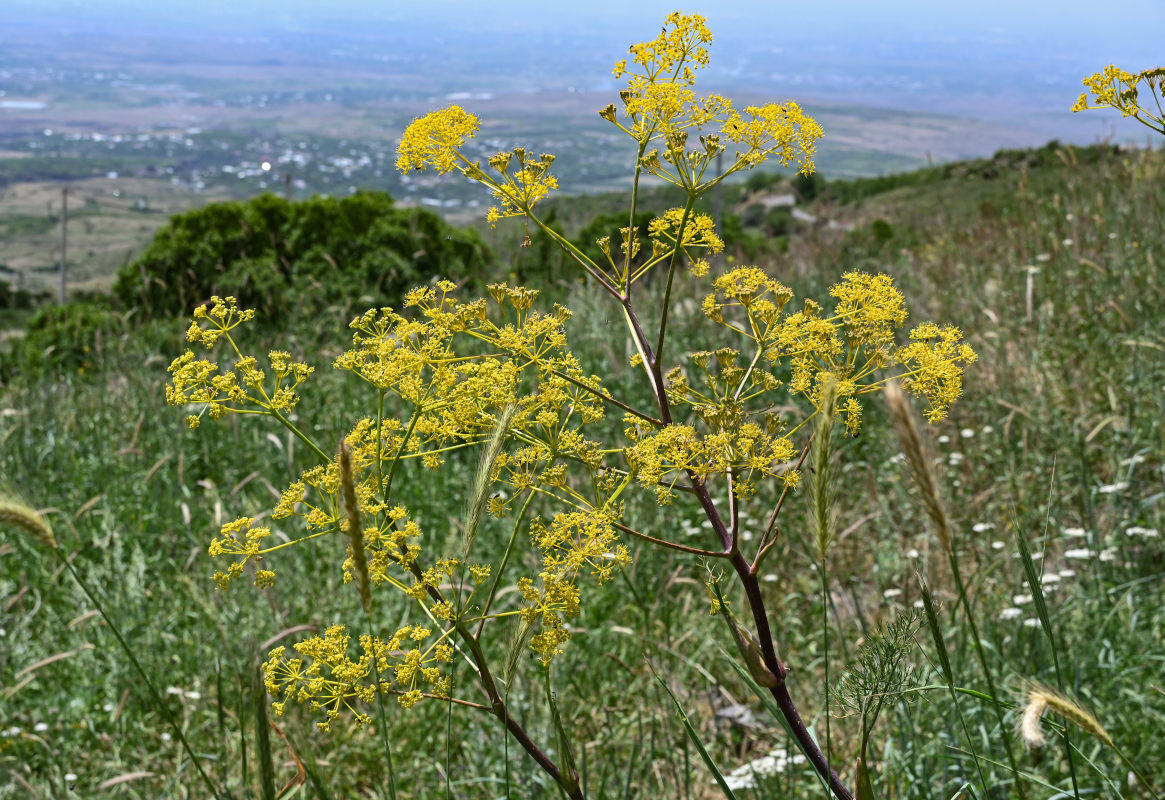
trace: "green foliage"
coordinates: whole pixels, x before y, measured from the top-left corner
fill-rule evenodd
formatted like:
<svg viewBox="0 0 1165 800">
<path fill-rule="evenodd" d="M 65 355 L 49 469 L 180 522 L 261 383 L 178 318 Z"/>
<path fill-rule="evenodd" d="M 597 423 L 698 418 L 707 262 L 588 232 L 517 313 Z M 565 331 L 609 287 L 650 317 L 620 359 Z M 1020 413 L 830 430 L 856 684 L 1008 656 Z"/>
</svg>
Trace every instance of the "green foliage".
<svg viewBox="0 0 1165 800">
<path fill-rule="evenodd" d="M 7 383 L 19 378 L 24 383 L 31 383 L 57 373 L 93 373 L 102 367 L 106 348 L 129 329 L 125 318 L 110 308 L 108 302 L 94 299 L 72 302 L 65 305 L 45 305 L 35 312 L 28 322 L 23 336 L 14 338 L 11 350 L 0 362 L 0 381 Z"/>
<path fill-rule="evenodd" d="M 792 179 L 792 185 L 794 190 L 802 202 L 809 202 L 815 199 L 824 189 L 826 185 L 826 179 L 817 172 L 807 175 L 798 172 Z"/>
<path fill-rule="evenodd" d="M 11 310 L 26 310 L 32 307 L 36 298 L 34 294 L 25 289 L 14 288 L 7 280 L 0 280 L 0 309 Z M 4 267 L 0 264 L 0 272 L 11 272 Z"/>
<path fill-rule="evenodd" d="M 219 203 L 174 217 L 143 253 L 121 271 L 113 291 L 122 307 L 139 309 L 141 317 L 178 316 L 215 295 L 238 297 L 240 304 L 260 310 L 269 319 L 289 320 L 288 309 L 301 313 L 317 312 L 330 305 L 348 306 L 395 303 L 406 289 L 440 276 L 457 274 L 472 283 L 481 283 L 492 260 L 476 234 L 452 228 L 429 211 L 397 208 L 387 194 L 365 191 L 342 199 L 320 197 L 294 204 L 268 193 L 243 203 Z"/>
<path fill-rule="evenodd" d="M 898 615 L 869 635 L 858 648 L 855 660 L 839 682 L 835 691 L 840 707 L 838 716 L 851 714 L 860 716 L 862 732 L 860 751 L 861 759 L 866 760 L 866 746 L 875 723 L 882 710 L 896 703 L 904 691 L 914 688 L 916 670 L 906 658 L 916 645 L 914 638 L 921 624 L 921 616 L 915 609 Z"/>
</svg>

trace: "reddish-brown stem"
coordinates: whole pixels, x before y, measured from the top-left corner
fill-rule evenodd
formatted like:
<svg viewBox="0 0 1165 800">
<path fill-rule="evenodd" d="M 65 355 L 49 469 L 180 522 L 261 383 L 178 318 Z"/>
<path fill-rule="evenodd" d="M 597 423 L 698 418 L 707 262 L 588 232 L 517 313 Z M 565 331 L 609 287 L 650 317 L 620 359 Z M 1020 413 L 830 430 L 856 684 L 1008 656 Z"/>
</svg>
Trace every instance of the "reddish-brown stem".
<svg viewBox="0 0 1165 800">
<path fill-rule="evenodd" d="M 749 562 L 739 551 L 704 484 L 692 476 L 698 497 L 716 532 L 729 553 L 728 557 L 744 588 L 756 630 L 756 640 L 761 649 L 764 665 L 779 681 L 769 689 L 791 731 L 808 759 L 822 778 L 826 780 L 837 800 L 853 800 L 852 794 L 829 765 L 825 755 L 806 727 L 783 679 L 788 670 L 777 655 L 758 579 Z"/>
<path fill-rule="evenodd" d="M 462 639 L 468 647 L 477 669 L 482 687 L 491 704 L 491 713 L 503 723 L 510 734 L 547 774 L 553 778 L 572 800 L 584 800 L 584 796 L 575 775 L 574 784 L 576 788 L 568 789 L 561 770 L 530 738 L 523 727 L 509 714 L 504 700 L 498 691 L 479 643 L 470 630 L 459 623 L 457 629 Z"/>
<path fill-rule="evenodd" d="M 785 679 L 787 669 L 777 656 L 758 580 L 749 563 L 740 553 L 736 553 L 731 560 L 745 590 L 756 627 L 756 639 L 761 648 L 765 665 L 779 680 L 769 690 L 781 711 L 790 730 L 798 741 L 803 752 L 821 777 L 825 779 L 837 800 L 853 800 L 853 795 L 830 766 L 827 758 L 806 727 L 790 694 Z"/>
<path fill-rule="evenodd" d="M 616 399 L 610 395 L 597 389 L 558 370 L 550 370 L 551 374 L 561 378 L 590 392 L 595 396 L 615 406 L 656 426 L 662 426 L 662 422 Z"/>
<path fill-rule="evenodd" d="M 786 497 L 791 487 L 786 483 L 774 508 L 764 534 L 761 538 L 761 543 L 751 565 L 751 571 L 755 574 L 763 557 L 776 543 L 777 538 L 774 533 L 778 517 Z M 800 469 L 809 451 L 809 446 L 812 441 L 812 435 L 803 450 L 794 468 Z"/>
<path fill-rule="evenodd" d="M 616 522 L 613 524 L 617 529 L 636 537 L 664 547 L 704 557 L 715 558 L 722 558 L 727 557 L 728 553 L 720 551 L 704 550 L 683 545 L 656 538 L 643 533 Z"/>
</svg>

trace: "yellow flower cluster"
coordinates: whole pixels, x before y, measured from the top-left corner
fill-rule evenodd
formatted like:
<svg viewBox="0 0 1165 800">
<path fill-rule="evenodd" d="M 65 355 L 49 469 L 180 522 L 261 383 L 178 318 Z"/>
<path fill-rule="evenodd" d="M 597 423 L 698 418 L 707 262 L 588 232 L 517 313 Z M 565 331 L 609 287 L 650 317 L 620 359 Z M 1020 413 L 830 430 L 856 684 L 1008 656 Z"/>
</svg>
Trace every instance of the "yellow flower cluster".
<svg viewBox="0 0 1165 800">
<path fill-rule="evenodd" d="M 548 154 L 534 155 L 521 148 L 489 158 L 494 177 L 460 151 L 479 128 L 478 120 L 456 105 L 414 120 L 402 136 L 396 165 L 402 171 L 432 167 L 443 173 L 455 169 L 490 190 L 497 203 L 486 212 L 491 226 L 506 217 L 523 216 L 539 225 L 542 231 L 568 251 L 586 271 L 627 288 L 664 261 L 674 270 L 676 254 L 684 253 L 697 277 L 706 274 L 710 265 L 688 252 L 689 247 L 706 247 L 713 253 L 724 247 L 707 216 L 689 213 L 696 198 L 730 175 L 775 157 L 784 166 L 795 163 L 806 174 L 812 171 L 816 142 L 822 135 L 821 127 L 794 102 L 747 107 L 742 114 L 734 110 L 731 101 L 714 93 L 699 99 L 694 90 L 695 70 L 708 64 L 712 36 L 702 16 L 669 15 L 658 38 L 631 46 L 631 66 L 626 59 L 615 65 L 615 77 L 627 77 L 627 88 L 620 93 L 625 123 L 612 103 L 599 114 L 638 142 L 636 174 L 641 170 L 684 189 L 690 201 L 687 208 L 673 210 L 654 234 L 651 258 L 644 264 L 631 268 L 640 246 L 630 228 L 624 232 L 622 265 L 617 264 L 608 238 L 598 240 L 609 264 L 602 268 L 535 216 L 535 206 L 559 185 L 549 171 L 555 157 Z M 736 148 L 733 160 L 721 175 L 709 168 L 729 146 Z"/>
<path fill-rule="evenodd" d="M 924 413 L 928 419 L 933 422 L 943 418 L 950 406 L 962 393 L 963 367 L 977 361 L 977 355 L 969 345 L 963 343 L 959 329 L 953 326 L 939 326 L 934 323 L 923 323 L 910 332 L 911 343 L 897 350 L 894 355 L 895 362 L 904 366 L 908 370 L 902 377 L 903 384 L 910 392 L 927 400 L 930 406 Z"/>
<path fill-rule="evenodd" d="M 901 293 L 894 287 L 892 278 L 887 274 L 872 275 L 855 271 L 843 274 L 843 281 L 830 288 L 830 295 L 838 299 L 834 312 L 845 328 L 847 340 L 854 345 L 878 349 L 885 348 L 893 343 L 894 331 L 903 325 L 908 316 Z"/>
<path fill-rule="evenodd" d="M 629 70 L 625 59 L 616 63 L 613 73 L 617 79 L 630 74 L 629 89 L 633 92 L 656 81 L 663 76 L 689 84 L 693 83 L 695 79 L 692 69 L 704 67 L 710 62 L 706 45 L 712 43 L 713 37 L 706 24 L 706 18 L 699 15 L 686 16 L 674 11 L 666 18 L 664 27 L 656 39 L 631 45 L 629 52 L 640 71 Z"/>
<path fill-rule="evenodd" d="M 440 173 L 446 173 L 458 167 L 458 162 L 464 160 L 457 151 L 464 145 L 466 139 L 473 138 L 480 126 L 478 119 L 458 106 L 452 105 L 445 109 L 433 112 L 417 119 L 406 129 L 399 145 L 396 166 L 399 171 L 420 170 L 430 166 Z"/>
<path fill-rule="evenodd" d="M 902 296 L 889 276 L 850 271 L 829 292 L 837 301 L 833 316 L 825 317 L 821 306 L 807 299 L 799 312 L 783 313 L 793 296 L 791 291 L 755 267 L 739 267 L 714 280 L 714 291 L 704 298 L 704 312 L 711 319 L 753 340 L 774 370 L 789 369 L 788 391 L 804 396 L 816 408 L 821 409 L 821 390 L 828 378 L 836 382 L 840 412 L 845 412 L 848 432 L 856 433 L 861 423 L 861 407 L 855 396 L 879 389 L 889 379 L 900 378 L 910 391 L 929 402 L 928 418 L 940 420 L 961 392 L 963 367 L 975 361 L 974 351 L 961 341 L 961 333 L 955 328 L 923 324 L 910 333 L 911 344 L 894 348 L 894 333 L 904 325 L 907 314 Z M 730 390 L 736 397 L 740 396 L 747 376 L 761 392 L 779 386 L 775 373 L 767 383 L 738 369 Z M 686 380 L 677 374 L 672 381 L 675 397 L 697 404 Z M 897 366 L 905 370 L 896 375 L 875 375 L 880 369 Z"/>
<path fill-rule="evenodd" d="M 1110 64 L 1103 70 L 1084 79 L 1083 83 L 1089 91 L 1081 94 L 1072 107 L 1072 112 L 1110 107 L 1121 112 L 1122 116 L 1132 117 L 1156 131 L 1165 134 L 1165 115 L 1161 104 L 1165 97 L 1165 68 L 1159 67 L 1133 74 Z M 1142 104 L 1141 95 L 1143 88 L 1153 101 L 1152 105 Z"/>
<path fill-rule="evenodd" d="M 401 705 L 411 706 L 424 695 L 442 696 L 449 687 L 435 665 L 449 654 L 448 639 L 463 621 L 490 604 L 477 596 L 478 588 L 490 584 L 491 566 L 453 557 L 423 561 L 422 530 L 406 509 L 391 502 L 393 476 L 411 458 L 437 469 L 445 452 L 487 441 L 505 411 L 508 436 L 518 447 L 497 452 L 488 480 L 509 491 L 496 492 L 489 511 L 503 517 L 518 498 L 542 497 L 575 508 L 531 530 L 540 565 L 535 576 L 510 577 L 522 592 L 523 608 L 498 613 L 523 614 L 538 629 L 530 643 L 547 664 L 570 636 L 564 624 L 580 611 L 579 579 L 590 574 L 602 584 L 630 560 L 629 552 L 616 541 L 613 523 L 622 509 L 614 500 L 630 480 L 602 467 L 604 452 L 582 429 L 604 418 L 606 396 L 598 376 L 586 374 L 566 346 L 564 327 L 571 313 L 559 305 L 548 313 L 536 308 L 539 292 L 503 283 L 490 285 L 488 298 L 462 302 L 448 280 L 408 292 L 401 314 L 390 308 L 373 309 L 352 320 L 352 347 L 336 357 L 335 367 L 358 376 L 380 397 L 378 416 L 359 419 L 343 440 L 348 469 L 342 473 L 339 459 L 312 445 L 321 462 L 305 471 L 284 490 L 272 513 L 272 520 L 300 519 L 306 531 L 301 537 L 269 544 L 271 530 L 246 517 L 225 525 L 209 546 L 211 557 L 231 559 L 213 578 L 224 589 L 253 565 L 255 585 L 268 588 L 276 577 L 265 561 L 275 550 L 342 533 L 348 550 L 341 567 L 346 583 L 358 577 L 372 587 L 390 586 L 421 606 L 429 619 L 448 624 L 436 643 L 399 655 L 400 642 L 364 638 L 362 656 L 349 658 L 347 634 L 339 627 L 295 645 L 302 658 L 288 658 L 282 649 L 273 653 L 267 668 L 269 687 L 280 698 L 277 709 L 290 698 L 325 712 L 324 729 L 346 709 L 365 720 L 354 704 L 368 701 L 377 689 L 372 673 L 381 672 L 382 690 L 398 692 Z M 237 355 L 233 370 L 220 374 L 216 363 L 198 361 L 190 353 L 174 361 L 171 402 L 202 402 L 218 417 L 227 410 L 278 415 L 294 403 L 280 400 L 312 372 L 282 351 L 272 351 L 265 371 L 238 350 L 234 328 L 253 316 L 227 299 L 199 312 L 189 338 L 208 346 L 224 340 Z M 281 422 L 310 443 L 286 416 Z M 391 664 L 394 689 L 383 682 Z M 386 402 L 401 413 L 384 414 Z M 358 536 L 350 536 L 352 524 L 360 524 Z M 463 587 L 449 596 L 448 585 Z"/>
<path fill-rule="evenodd" d="M 489 163 L 500 174 L 500 182 L 481 175 L 479 179 L 492 189 L 493 197 L 500 202 L 500 207 L 491 207 L 487 213 L 487 220 L 493 226 L 501 218 L 529 215 L 537 203 L 558 186 L 556 178 L 548 173 L 556 157 L 550 154 L 542 154 L 536 158 L 526 152 L 524 148 L 518 148 L 509 153 L 500 153 L 491 158 Z M 518 169 L 512 175 L 509 170 L 516 159 Z M 475 173 L 471 171 L 469 177 L 475 177 Z"/>
<path fill-rule="evenodd" d="M 543 664 L 548 665 L 555 656 L 563 652 L 560 646 L 571 638 L 564 622 L 580 613 L 580 597 L 576 583 L 579 573 L 586 570 L 602 584 L 611 579 L 614 572 L 630 563 L 630 553 L 618 540 L 612 524 L 617 518 L 608 508 L 556 514 L 549 526 L 537 518 L 530 527 L 531 540 L 543 555 L 538 585 L 528 578 L 519 582 L 519 588 L 527 604 L 521 614 L 528 625 L 537 622 L 541 630 L 531 638 L 531 647 L 538 653 Z"/>
<path fill-rule="evenodd" d="M 758 107 L 750 106 L 745 109 L 748 120 L 735 113 L 725 123 L 721 132 L 722 138 L 747 148 L 737 153 L 737 163 L 750 168 L 774 156 L 783 167 L 796 162 L 802 174 L 811 174 L 814 168 L 813 157 L 817 140 L 823 136 L 823 131 L 817 122 L 805 114 L 795 102 L 790 101 L 784 104 L 769 104 Z"/>
<path fill-rule="evenodd" d="M 387 641 L 368 635 L 360 636 L 360 652 L 355 659 L 349 657 L 350 636 L 343 625 L 327 628 L 323 636 L 313 636 L 295 645 L 294 649 L 303 657 L 288 657 L 286 647 L 280 646 L 271 651 L 263 667 L 266 690 L 278 700 L 272 705 L 278 715 L 284 714 L 287 700 L 310 705 L 311 710 L 323 712 L 325 718 L 316 725 L 325 733 L 344 711 L 349 711 L 359 726 L 371 723 L 369 716 L 356 708 L 355 702 L 370 703 L 378 692 L 395 693 L 402 708 L 412 707 L 425 696 L 447 697 L 451 686 L 451 678 L 442 672 L 442 665 L 452 662 L 453 648 L 448 642 L 446 633 L 427 643 L 434 632 L 419 625 L 402 627 Z"/>
<path fill-rule="evenodd" d="M 637 480 L 643 485 L 652 488 L 661 504 L 670 504 L 675 498 L 674 485 L 682 477 L 688 475 L 702 481 L 731 472 L 738 477 L 733 487 L 739 498 L 747 497 L 755 492 L 754 478 L 779 476 L 787 483 L 796 483 L 796 475 L 785 468 L 785 464 L 796 452 L 790 440 L 778 432 L 767 431 L 752 421 L 702 436 L 692 426 L 675 424 L 642 437 L 625 452 Z"/>
<path fill-rule="evenodd" d="M 498 153 L 489 159 L 489 164 L 499 173 L 497 178 L 488 177 L 478 162 L 472 162 L 460 152 L 467 139 L 472 138 L 480 127 L 479 118 L 454 105 L 414 120 L 405 130 L 398 148 L 397 169 L 403 172 L 431 167 L 442 174 L 455 170 L 489 188 L 500 205 L 489 209 L 487 219 L 492 225 L 504 217 L 529 215 L 538 202 L 558 186 L 556 177 L 548 173 L 555 157 L 548 153 L 536 157 L 522 148 L 516 148 L 508 153 Z"/>
<path fill-rule="evenodd" d="M 280 415 L 293 409 L 300 399 L 294 391 L 313 374 L 314 368 L 302 362 L 293 362 L 288 352 L 272 351 L 267 355 L 272 374 L 269 384 L 267 373 L 258 367 L 255 357 L 241 355 L 230 332 L 254 317 L 254 310 L 239 310 L 234 297 L 220 298 L 215 296 L 209 311 L 205 305 L 197 308 L 187 334 L 188 341 L 199 343 L 210 351 L 220 339 L 225 339 L 238 357 L 231 370 L 223 371 L 217 362 L 197 358 L 192 350 L 187 350 L 168 366 L 172 379 L 165 390 L 169 405 L 199 405 L 213 419 L 219 419 L 229 412 L 238 412 L 248 405 L 256 407 L 259 413 Z M 189 415 L 186 420 L 191 428 L 197 428 L 201 418 L 197 415 Z"/>
<path fill-rule="evenodd" d="M 701 258 L 693 258 L 687 249 L 695 247 L 705 248 L 711 253 L 718 253 L 724 250 L 724 242 L 716 233 L 714 220 L 708 214 L 696 213 L 685 214 L 684 208 L 673 208 L 650 222 L 648 228 L 649 234 L 653 240 L 653 255 L 657 257 L 669 256 L 677 246 L 688 258 L 692 272 L 698 277 L 706 275 L 710 267 L 707 261 Z"/>
<path fill-rule="evenodd" d="M 743 169 L 750 169 L 774 156 L 784 167 L 795 162 L 806 175 L 813 171 L 813 152 L 823 130 L 793 102 L 746 107 L 743 116 L 733 109 L 731 101 L 715 93 L 699 100 L 691 87 L 695 80 L 693 69 L 708 64 L 707 44 L 713 40 L 703 17 L 672 14 L 657 39 L 635 45 L 630 49 L 638 68 L 629 68 L 625 59 L 615 64 L 615 77 L 629 75 L 628 86 L 621 94 L 627 124 L 620 123 L 614 103 L 607 106 L 599 115 L 629 134 L 641 147 L 640 166 L 651 174 L 686 189 L 692 196 L 702 193 L 728 175 Z M 730 145 L 736 146 L 733 163 L 723 175 L 705 176 L 712 161 Z M 688 149 L 688 141 L 692 133 L 698 134 L 699 145 Z M 646 150 L 652 141 L 662 142 L 662 149 Z"/>
<path fill-rule="evenodd" d="M 254 527 L 254 518 L 243 517 L 221 526 L 220 536 L 213 539 L 209 548 L 209 556 L 216 557 L 221 555 L 238 556 L 238 559 L 230 564 L 226 572 L 215 572 L 212 578 L 220 588 L 226 589 L 230 581 L 240 577 L 248 561 L 254 560 L 256 564 L 262 560 L 261 542 L 272 533 L 268 527 Z M 256 568 L 254 586 L 261 588 L 268 588 L 273 584 L 274 572 L 269 570 Z"/>
</svg>

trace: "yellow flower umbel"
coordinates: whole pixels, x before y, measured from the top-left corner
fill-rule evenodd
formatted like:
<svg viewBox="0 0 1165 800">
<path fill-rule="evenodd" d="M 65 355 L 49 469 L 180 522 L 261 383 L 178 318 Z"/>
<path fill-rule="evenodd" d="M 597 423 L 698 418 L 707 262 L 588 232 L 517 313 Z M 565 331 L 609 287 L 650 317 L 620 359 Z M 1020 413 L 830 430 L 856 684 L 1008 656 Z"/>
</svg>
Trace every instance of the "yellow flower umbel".
<svg viewBox="0 0 1165 800">
<path fill-rule="evenodd" d="M 1159 67 L 1133 74 L 1110 64 L 1102 71 L 1085 78 L 1083 82 L 1089 91 L 1081 94 L 1072 108 L 1073 112 L 1091 109 L 1112 108 L 1121 112 L 1122 116 L 1131 117 L 1157 132 L 1165 135 L 1165 114 L 1162 110 L 1162 102 L 1165 98 L 1165 68 Z M 1143 103 L 1143 93 L 1147 93 L 1152 103 Z"/>
<path fill-rule="evenodd" d="M 356 707 L 356 702 L 371 703 L 378 691 L 395 694 L 402 708 L 410 708 L 426 696 L 447 697 L 452 682 L 441 666 L 452 662 L 453 648 L 446 640 L 447 633 L 426 644 L 433 631 L 420 625 L 402 627 L 387 641 L 368 635 L 360 636 L 360 652 L 354 660 L 349 655 L 349 635 L 343 625 L 327 628 L 323 636 L 313 636 L 295 645 L 294 649 L 310 662 L 296 656 L 289 658 L 285 647 L 278 647 L 271 651 L 263 668 L 267 692 L 277 699 L 273 706 L 277 714 L 283 715 L 288 698 L 324 713 L 324 720 L 316 724 L 321 731 L 329 731 L 332 723 L 347 711 L 360 726 L 370 724 L 371 718 Z"/>
<path fill-rule="evenodd" d="M 242 356 L 231 332 L 254 317 L 254 310 L 240 310 L 234 297 L 219 298 L 215 296 L 209 309 L 204 305 L 197 308 L 187 333 L 187 339 L 212 350 L 220 339 L 227 342 L 236 357 L 232 369 L 224 371 L 216 361 L 196 358 L 192 349 L 172 361 L 169 369 L 172 379 L 165 392 L 169 405 L 197 405 L 213 419 L 219 419 L 230 412 L 267 414 L 281 418 L 300 401 L 295 390 L 313 374 L 314 368 L 304 363 L 292 361 L 289 353 L 273 350 L 268 355 L 271 374 L 260 368 L 254 356 Z M 186 418 L 190 428 L 198 428 L 201 416 L 191 415 Z"/>
<path fill-rule="evenodd" d="M 396 165 L 399 171 L 422 170 L 430 167 L 443 174 L 455 170 L 489 188 L 500 206 L 489 209 L 487 217 L 492 224 L 502 217 L 529 215 L 540 200 L 557 187 L 557 179 L 548 172 L 554 160 L 554 155 L 544 154 L 535 157 L 523 148 L 516 148 L 508 153 L 499 153 L 488 160 L 499 176 L 488 177 L 478 162 L 472 162 L 460 151 L 467 139 L 472 138 L 480 127 L 478 118 L 455 105 L 419 118 L 406 128 L 399 145 Z"/>
<path fill-rule="evenodd" d="M 836 381 L 838 413 L 845 412 L 847 429 L 852 435 L 860 429 L 862 409 L 856 397 L 877 390 L 891 380 L 900 380 L 912 393 L 929 401 L 928 420 L 939 420 L 961 393 L 963 368 L 977 359 L 972 347 L 963 343 L 958 328 L 925 323 L 911 330 L 909 345 L 894 347 L 894 334 L 908 318 L 903 299 L 889 276 L 849 272 L 829 292 L 837 301 L 833 316 L 825 316 L 821 306 L 808 299 L 800 311 L 784 313 L 793 292 L 755 267 L 739 267 L 714 280 L 715 291 L 705 298 L 704 310 L 707 317 L 751 340 L 776 373 L 784 365 L 792 372 L 787 389 L 808 399 L 814 408 L 821 409 L 821 391 L 827 378 Z M 755 358 L 750 370 L 721 371 L 730 384 L 718 401 L 694 391 L 681 381 L 673 381 L 677 400 L 722 407 L 727 396 L 752 398 L 782 386 L 773 373 L 763 378 L 755 373 Z"/>
<path fill-rule="evenodd" d="M 693 194 L 702 194 L 725 177 L 743 169 L 750 169 L 774 156 L 784 167 L 795 162 L 806 175 L 813 171 L 813 156 L 816 140 L 822 136 L 822 128 L 793 102 L 746 107 L 743 116 L 734 110 L 731 100 L 715 94 L 700 99 L 693 89 L 696 70 L 709 64 L 707 46 L 713 39 L 703 16 L 670 15 L 659 38 L 631 46 L 632 66 L 625 59 L 614 65 L 615 78 L 628 77 L 627 88 L 621 94 L 624 123 L 613 103 L 601 111 L 600 115 L 632 137 L 640 146 L 638 167 Z M 732 163 L 722 175 L 707 174 L 712 162 L 730 146 L 734 146 Z M 660 147 L 647 149 L 655 142 Z"/>
<path fill-rule="evenodd" d="M 447 173 L 459 166 L 458 148 L 463 146 L 467 138 L 473 138 L 480 126 L 478 119 L 458 106 L 453 105 L 443 110 L 430 113 L 414 121 L 405 131 L 398 148 L 397 169 L 403 172 L 431 167 L 440 173 Z"/>
</svg>

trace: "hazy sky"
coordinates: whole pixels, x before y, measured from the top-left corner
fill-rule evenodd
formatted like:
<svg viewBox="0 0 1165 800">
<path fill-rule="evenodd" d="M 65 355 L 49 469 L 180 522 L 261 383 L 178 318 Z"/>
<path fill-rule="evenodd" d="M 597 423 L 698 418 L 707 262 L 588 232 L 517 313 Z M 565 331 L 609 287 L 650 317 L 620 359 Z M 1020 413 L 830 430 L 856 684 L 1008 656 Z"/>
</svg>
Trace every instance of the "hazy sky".
<svg viewBox="0 0 1165 800">
<path fill-rule="evenodd" d="M 645 26 L 657 26 L 668 12 L 701 13 L 709 18 L 713 31 L 730 38 L 743 33 L 772 41 L 817 43 L 838 35 L 874 42 L 878 38 L 931 34 L 939 37 L 996 34 L 1021 44 L 1059 42 L 1111 52 L 1114 59 L 1157 53 L 1165 20 L 1165 3 L 1160 0 L 1112 0 L 1102 3 L 1080 0 L 976 0 L 943 3 L 939 0 L 816 0 L 812 2 L 764 2 L 760 0 L 721 0 L 679 8 L 670 0 L 589 0 L 585 2 L 549 2 L 539 0 L 254 0 L 7 0 L 2 4 L 11 12 L 61 13 L 64 24 L 84 17 L 105 16 L 115 19 L 169 18 L 199 27 L 219 24 L 248 26 L 317 24 L 328 21 L 405 21 L 468 28 L 520 37 L 523 31 L 578 30 L 621 32 L 621 40 L 643 38 Z"/>
<path fill-rule="evenodd" d="M 1081 90 L 1080 79 L 1112 62 L 1134 71 L 1164 63 L 1165 0 L 967 0 L 946 3 L 939 0 L 815 0 L 811 2 L 762 2 L 758 0 L 717 0 L 679 9 L 687 13 L 705 13 L 716 38 L 705 88 L 755 89 L 793 96 L 890 107 L 1010 118 L 1026 113 L 1063 114 Z M 565 84 L 535 88 L 611 90 L 609 68 L 631 43 L 653 37 L 675 3 L 670 0 L 589 0 L 575 3 L 540 0 L 83 0 L 0 0 L 8 20 L 51 20 L 64 34 L 127 26 L 154 27 L 160 35 L 296 36 L 298 48 L 318 40 L 325 54 L 339 42 L 367 52 L 394 48 L 435 56 L 434 69 L 440 69 L 442 48 L 478 51 L 491 70 L 512 61 L 516 73 L 538 76 L 548 57 L 556 60 L 546 79 Z"/>
</svg>

